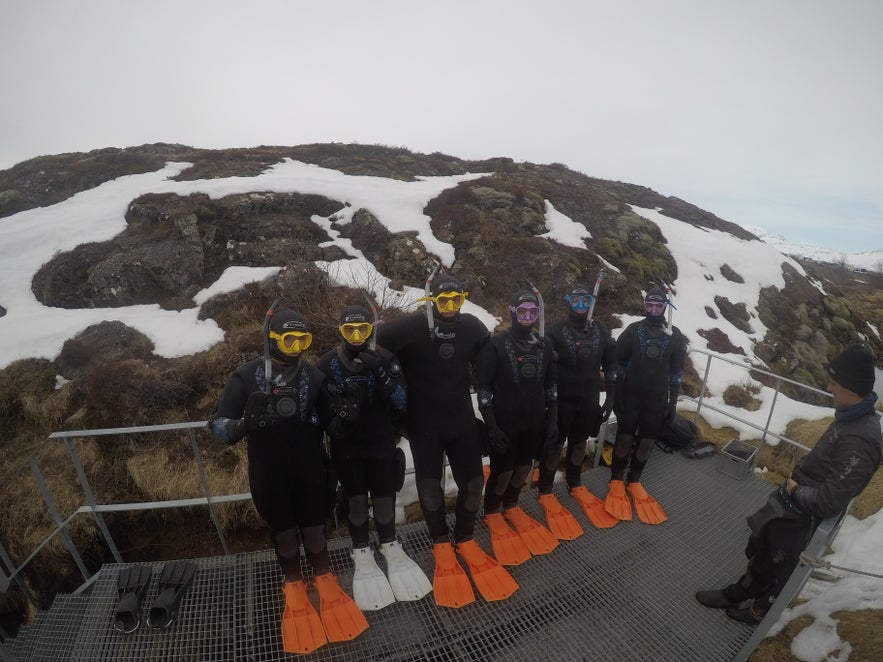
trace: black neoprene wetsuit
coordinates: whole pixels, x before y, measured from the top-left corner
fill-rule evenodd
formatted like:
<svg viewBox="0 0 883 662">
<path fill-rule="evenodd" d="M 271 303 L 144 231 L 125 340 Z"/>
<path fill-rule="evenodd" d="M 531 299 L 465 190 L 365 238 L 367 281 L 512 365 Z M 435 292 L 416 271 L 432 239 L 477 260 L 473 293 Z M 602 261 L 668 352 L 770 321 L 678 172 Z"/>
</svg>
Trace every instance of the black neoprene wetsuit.
<svg viewBox="0 0 883 662">
<path fill-rule="evenodd" d="M 327 401 L 332 409 L 323 415 L 323 419 L 335 422 L 328 425 L 332 459 L 349 502 L 349 525 L 354 548 L 364 547 L 369 543 L 368 494 L 373 498 L 375 524 L 381 544 L 396 539 L 394 514 L 397 471 L 395 460 L 397 436 L 393 424 L 393 417 L 404 415 L 407 395 L 404 377 L 395 356 L 387 350 L 377 346 L 374 351 L 380 363 L 383 381 L 360 361 L 354 360 L 362 350 L 343 343 L 322 356 L 318 368 L 326 375 L 329 384 L 336 386 L 342 392 Z"/>
<path fill-rule="evenodd" d="M 439 542 L 448 539 L 448 528 L 445 521 L 444 497 L 440 484 L 446 454 L 458 490 L 456 507 L 455 542 L 461 542 L 472 537 L 483 484 L 479 428 L 474 413 L 470 391 L 472 365 L 489 335 L 487 328 L 474 316 L 460 311 L 452 321 L 435 314 L 439 332 L 431 335 L 424 313 L 414 312 L 393 319 L 379 327 L 378 342 L 397 356 L 402 365 L 408 389 L 407 434 L 414 460 L 418 497 L 433 540 Z"/>
<path fill-rule="evenodd" d="M 583 317 L 575 319 L 569 317 L 558 321 L 547 330 L 546 337 L 551 343 L 557 357 L 558 427 L 558 443 L 550 449 L 540 466 L 540 493 L 551 493 L 556 468 L 559 463 L 562 448 L 567 441 L 565 474 L 568 485 L 573 488 L 580 484 L 581 466 L 584 458 L 587 438 L 598 434 L 601 410 L 599 394 L 602 389 L 608 390 L 616 381 L 616 345 L 606 327 L 599 320 L 593 320 L 588 330 Z"/>
<path fill-rule="evenodd" d="M 494 423 L 509 439 L 508 449 L 504 454 L 491 449 L 490 475 L 485 490 L 485 512 L 496 512 L 501 507 L 515 506 L 534 460 L 542 452 L 547 424 L 547 407 L 556 401 L 556 368 L 550 343 L 542 341 L 525 328 L 514 326 L 494 336 L 479 355 L 476 368 L 479 407 L 487 420 L 490 407 Z"/>
<path fill-rule="evenodd" d="M 664 322 L 645 319 L 629 324 L 617 340 L 616 347 L 618 388 L 615 403 L 618 425 L 612 472 L 612 480 L 621 480 L 634 440 L 639 440 L 631 462 L 629 481 L 638 482 L 652 446 L 662 429 L 672 387 L 679 387 L 686 359 L 686 343 L 678 327 L 667 327 Z"/>
<path fill-rule="evenodd" d="M 317 402 L 325 392 L 325 378 L 319 370 L 302 359 L 292 366 L 274 366 L 272 381 L 274 393 L 291 397 L 297 406 L 294 414 L 265 429 L 247 433 L 248 473 L 253 503 L 259 515 L 268 525 L 284 571 L 288 577 L 299 574 L 295 540 L 299 529 L 319 529 L 321 533 L 305 543 L 316 573 L 321 574 L 329 570 L 324 536 L 322 532 L 328 507 L 327 488 L 327 457 L 322 445 L 323 431 L 317 411 Z M 209 424 L 213 435 L 230 445 L 240 439 L 228 437 L 227 421 L 242 418 L 249 396 L 256 391 L 264 391 L 265 361 L 259 358 L 240 366 L 229 376 L 219 400 L 216 413 Z"/>
</svg>

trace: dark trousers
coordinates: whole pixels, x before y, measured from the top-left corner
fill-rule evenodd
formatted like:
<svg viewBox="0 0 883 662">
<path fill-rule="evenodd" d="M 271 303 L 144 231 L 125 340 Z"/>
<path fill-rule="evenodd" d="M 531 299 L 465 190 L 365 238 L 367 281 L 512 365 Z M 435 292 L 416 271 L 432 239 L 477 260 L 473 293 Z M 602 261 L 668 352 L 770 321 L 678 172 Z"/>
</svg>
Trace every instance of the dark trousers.
<svg viewBox="0 0 883 662">
<path fill-rule="evenodd" d="M 738 582 L 727 587 L 725 592 L 730 600 L 737 602 L 753 599 L 753 607 L 758 614 L 766 613 L 781 591 L 799 562 L 799 556 L 806 546 L 813 530 L 812 522 L 808 520 L 780 519 L 771 519 L 759 533 L 752 534 L 745 551 L 749 560 L 746 572 Z"/>
</svg>

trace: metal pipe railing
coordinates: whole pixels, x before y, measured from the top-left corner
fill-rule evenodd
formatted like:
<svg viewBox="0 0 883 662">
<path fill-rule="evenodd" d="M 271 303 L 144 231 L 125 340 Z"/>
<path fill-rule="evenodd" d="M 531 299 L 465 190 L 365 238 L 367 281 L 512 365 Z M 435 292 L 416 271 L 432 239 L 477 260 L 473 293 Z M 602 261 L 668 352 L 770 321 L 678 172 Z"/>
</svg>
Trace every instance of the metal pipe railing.
<svg viewBox="0 0 883 662">
<path fill-rule="evenodd" d="M 3 572 L 1 588 L 5 591 L 13 581 L 32 604 L 37 604 L 34 596 L 20 579 L 23 571 L 52 540 L 59 536 L 87 583 L 95 577 L 90 573 L 68 529 L 73 521 L 82 515 L 91 515 L 116 562 L 123 562 L 122 555 L 103 517 L 103 513 L 140 511 L 199 506 L 207 506 L 219 540 L 225 555 L 231 553 L 216 508 L 217 504 L 251 500 L 251 493 L 214 495 L 209 485 L 194 431 L 207 428 L 205 421 L 170 424 L 87 430 L 53 432 L 31 452 L 26 461 L 53 524 L 53 529 L 18 566 L 13 561 L 0 543 L 0 559 L 8 570 Z M 203 497 L 149 502 L 125 503 L 99 503 L 92 488 L 74 442 L 78 439 L 116 435 L 147 434 L 171 431 L 186 431 Z M 38 454 L 50 440 L 62 440 L 83 492 L 86 503 L 78 507 L 66 518 L 62 517 L 37 460 Z"/>
<path fill-rule="evenodd" d="M 690 354 L 701 354 L 707 356 L 699 397 L 681 396 L 682 399 L 695 402 L 697 406 L 693 418 L 694 422 L 698 419 L 701 409 L 705 407 L 761 432 L 760 444 L 756 458 L 765 445 L 768 435 L 808 452 L 808 447 L 780 434 L 773 432 L 769 429 L 781 389 L 782 384 L 786 383 L 813 393 L 830 398 L 831 394 L 827 392 L 775 374 L 771 372 L 706 350 L 695 348 L 689 348 Z M 765 424 L 761 426 L 727 411 L 704 402 L 707 391 L 708 377 L 711 371 L 711 363 L 713 359 L 725 362 L 743 369 L 749 374 L 753 372 L 769 376 L 776 381 L 768 415 Z"/>
</svg>

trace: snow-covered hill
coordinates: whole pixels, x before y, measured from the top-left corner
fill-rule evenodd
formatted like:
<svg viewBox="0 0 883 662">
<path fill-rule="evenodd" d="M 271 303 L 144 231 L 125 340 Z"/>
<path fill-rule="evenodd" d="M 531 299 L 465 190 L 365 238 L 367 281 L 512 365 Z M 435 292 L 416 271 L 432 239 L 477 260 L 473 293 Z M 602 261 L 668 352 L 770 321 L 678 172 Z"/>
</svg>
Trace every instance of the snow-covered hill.
<svg viewBox="0 0 883 662">
<path fill-rule="evenodd" d="M 756 226 L 744 225 L 745 229 L 754 234 L 764 242 L 775 247 L 784 254 L 822 262 L 844 265 L 851 269 L 867 269 L 871 271 L 883 273 L 883 248 L 856 253 L 846 253 L 831 249 L 792 243 L 784 236 L 768 232 L 762 228 Z M 883 228 L 881 228 L 881 241 L 883 241 Z"/>
</svg>

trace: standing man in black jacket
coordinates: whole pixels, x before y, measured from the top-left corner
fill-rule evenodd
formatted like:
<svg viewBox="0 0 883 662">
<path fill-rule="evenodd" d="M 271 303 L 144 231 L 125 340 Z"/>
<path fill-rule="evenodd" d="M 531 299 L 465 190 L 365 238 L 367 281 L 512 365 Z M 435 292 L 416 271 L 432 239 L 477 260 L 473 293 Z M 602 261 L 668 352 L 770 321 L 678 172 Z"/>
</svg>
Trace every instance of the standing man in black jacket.
<svg viewBox="0 0 883 662">
<path fill-rule="evenodd" d="M 881 419 L 874 409 L 878 397 L 873 391 L 875 376 L 873 356 L 867 347 L 858 345 L 846 349 L 832 360 L 827 369 L 829 380 L 826 388 L 833 395 L 834 421 L 807 455 L 798 461 L 787 480 L 769 498 L 767 504 L 748 518 L 751 533 L 745 552 L 749 560 L 746 572 L 738 581 L 722 589 L 696 592 L 696 599 L 706 607 L 725 609 L 730 618 L 753 625 L 759 624 L 797 565 L 800 555 L 821 519 L 839 514 L 865 488 L 881 462 Z"/>
</svg>

